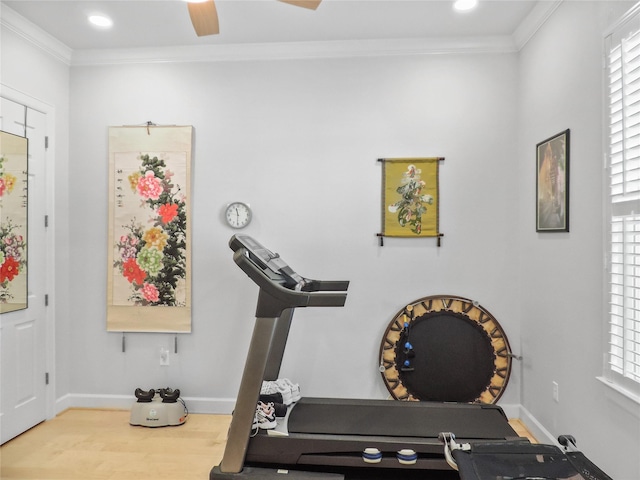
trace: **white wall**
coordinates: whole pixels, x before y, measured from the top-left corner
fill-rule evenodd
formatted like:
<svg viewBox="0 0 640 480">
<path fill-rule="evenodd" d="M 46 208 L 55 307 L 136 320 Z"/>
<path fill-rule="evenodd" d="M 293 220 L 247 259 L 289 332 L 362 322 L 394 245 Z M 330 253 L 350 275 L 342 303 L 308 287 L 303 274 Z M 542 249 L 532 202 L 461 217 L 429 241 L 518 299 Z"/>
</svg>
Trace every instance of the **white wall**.
<svg viewBox="0 0 640 480">
<path fill-rule="evenodd" d="M 476 299 L 497 317 L 510 338 L 519 339 L 515 238 L 517 229 L 515 139 L 517 62 L 515 54 L 416 56 L 346 59 L 73 67 L 71 74 L 71 229 L 72 357 L 84 359 L 73 368 L 70 393 L 130 395 L 136 387 L 178 386 L 187 397 L 235 398 L 253 323 L 257 289 L 233 262 L 227 243 L 233 232 L 220 219 L 225 203 L 238 199 L 251 203 L 256 217 L 247 232 L 275 250 L 306 277 L 352 280 L 346 308 L 298 310 L 281 374 L 301 383 L 305 394 L 356 397 L 387 397 L 378 369 L 378 348 L 389 321 L 407 303 L 431 294 L 452 294 Z M 107 126 L 150 122 L 159 124 L 193 124 L 196 129 L 193 196 L 193 334 L 179 337 L 179 354 L 172 356 L 170 367 L 159 367 L 158 345 L 172 345 L 172 335 L 128 334 L 126 354 L 121 353 L 121 334 L 105 332 L 107 172 Z M 441 172 L 441 228 L 445 235 L 441 249 L 433 239 L 408 240 L 388 239 L 381 249 L 375 234 L 380 230 L 380 156 L 446 156 Z M 519 404 L 519 373 L 516 368 L 503 402 Z"/>
<path fill-rule="evenodd" d="M 520 303 L 524 363 L 522 403 L 525 409 L 554 436 L 565 433 L 574 434 L 582 450 L 614 478 L 624 480 L 640 479 L 640 407 L 595 379 L 602 374 L 603 322 L 603 216 L 602 209 L 603 151 L 602 113 L 603 91 L 603 31 L 630 6 L 631 2 L 564 2 L 520 53 L 519 75 L 520 137 L 518 152 L 519 217 Z M 570 175 L 570 233 L 535 233 L 535 144 L 567 128 L 571 128 Z M 559 383 L 559 403 L 552 401 L 552 381 Z"/>
</svg>

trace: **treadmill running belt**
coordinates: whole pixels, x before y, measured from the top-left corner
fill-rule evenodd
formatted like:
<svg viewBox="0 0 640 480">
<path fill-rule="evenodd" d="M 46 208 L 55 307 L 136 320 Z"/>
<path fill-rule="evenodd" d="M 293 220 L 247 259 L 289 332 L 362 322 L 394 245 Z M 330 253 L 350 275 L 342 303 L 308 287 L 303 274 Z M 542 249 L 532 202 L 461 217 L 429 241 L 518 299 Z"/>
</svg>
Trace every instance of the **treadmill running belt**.
<svg viewBox="0 0 640 480">
<path fill-rule="evenodd" d="M 289 433 L 322 434 L 437 438 L 439 433 L 445 431 L 455 431 L 458 438 L 473 439 L 495 439 L 517 437 L 516 432 L 509 426 L 507 418 L 499 407 L 475 404 L 448 404 L 424 402 L 399 402 L 391 400 L 342 400 L 314 398 L 303 398 L 290 412 L 287 426 Z"/>
</svg>

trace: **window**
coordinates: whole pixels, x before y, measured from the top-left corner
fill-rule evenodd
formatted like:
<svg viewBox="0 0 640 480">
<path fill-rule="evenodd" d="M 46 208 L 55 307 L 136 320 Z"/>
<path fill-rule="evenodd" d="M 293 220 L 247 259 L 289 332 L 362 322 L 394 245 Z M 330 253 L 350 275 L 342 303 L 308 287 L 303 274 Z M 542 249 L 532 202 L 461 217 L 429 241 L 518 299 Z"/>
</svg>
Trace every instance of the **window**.
<svg viewBox="0 0 640 480">
<path fill-rule="evenodd" d="M 640 23 L 637 11 L 625 18 L 606 39 L 607 111 L 608 135 L 607 154 L 609 179 L 606 198 L 606 208 L 608 223 L 607 255 L 608 271 L 608 328 L 605 368 L 605 377 L 611 382 L 637 396 L 640 392 Z"/>
</svg>

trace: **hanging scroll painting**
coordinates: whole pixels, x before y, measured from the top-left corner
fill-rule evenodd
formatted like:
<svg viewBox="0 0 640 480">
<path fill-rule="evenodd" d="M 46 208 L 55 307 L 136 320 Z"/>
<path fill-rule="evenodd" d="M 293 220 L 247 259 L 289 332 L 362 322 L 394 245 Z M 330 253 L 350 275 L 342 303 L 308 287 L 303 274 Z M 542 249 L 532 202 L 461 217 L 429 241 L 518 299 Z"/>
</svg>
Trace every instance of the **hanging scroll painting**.
<svg viewBox="0 0 640 480">
<path fill-rule="evenodd" d="M 170 127 L 146 126 L 142 127 L 110 127 L 109 132 L 109 209 L 108 288 L 107 330 L 124 332 L 191 332 L 191 246 L 190 223 L 190 172 L 192 141 L 192 126 Z"/>
<path fill-rule="evenodd" d="M 438 181 L 439 163 L 444 158 L 436 157 L 428 158 L 403 158 L 381 159 L 383 171 L 382 188 L 382 232 L 377 235 L 381 237 L 402 237 L 409 238 L 432 237 L 440 237 L 439 224 L 439 185 Z"/>
<path fill-rule="evenodd" d="M 28 175 L 28 138 L 0 131 L 0 313 L 6 313 L 27 308 L 28 287 L 27 282 L 27 267 Z"/>
</svg>

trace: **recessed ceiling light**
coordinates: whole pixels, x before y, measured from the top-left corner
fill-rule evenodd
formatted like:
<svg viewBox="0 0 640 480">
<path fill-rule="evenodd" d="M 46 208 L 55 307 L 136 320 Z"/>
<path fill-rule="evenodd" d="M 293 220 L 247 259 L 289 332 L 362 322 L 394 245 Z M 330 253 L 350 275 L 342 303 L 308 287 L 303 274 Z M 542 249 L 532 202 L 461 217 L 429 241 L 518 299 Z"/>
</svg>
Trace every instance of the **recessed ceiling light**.
<svg viewBox="0 0 640 480">
<path fill-rule="evenodd" d="M 109 28 L 113 25 L 113 21 L 108 17 L 104 15 L 100 14 L 93 14 L 88 17 L 90 23 L 95 26 L 101 28 Z"/>
<path fill-rule="evenodd" d="M 467 11 L 472 9 L 476 7 L 478 3 L 478 0 L 456 0 L 454 3 L 454 8 L 459 11 Z"/>
</svg>

